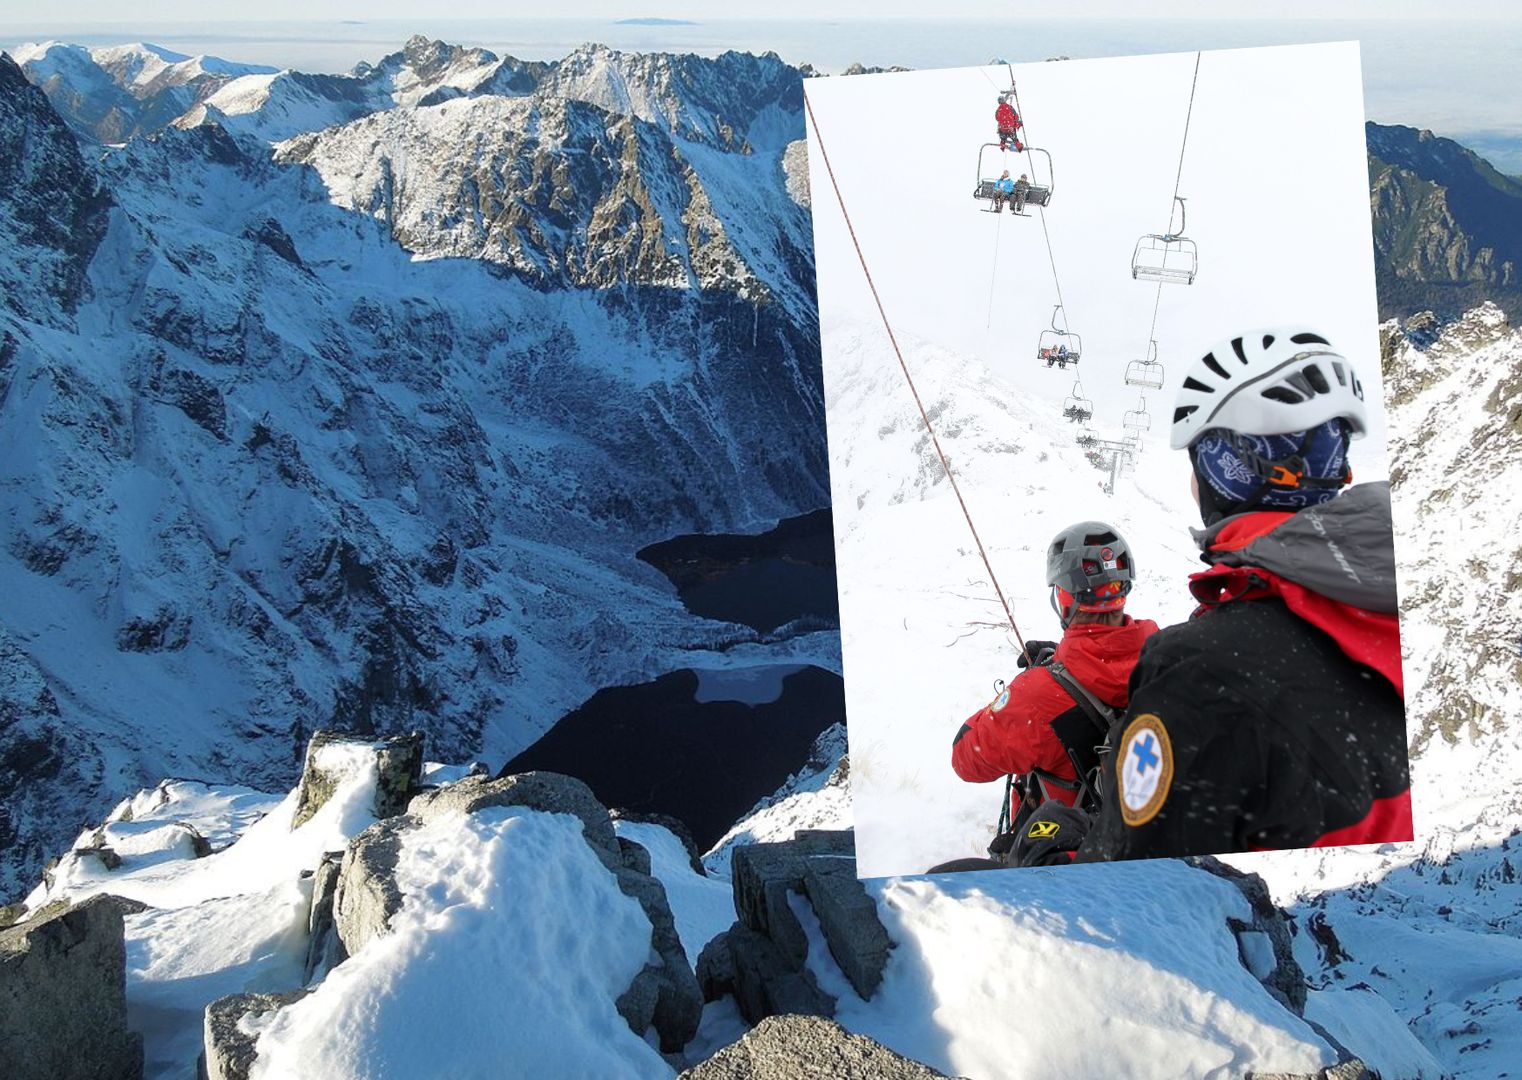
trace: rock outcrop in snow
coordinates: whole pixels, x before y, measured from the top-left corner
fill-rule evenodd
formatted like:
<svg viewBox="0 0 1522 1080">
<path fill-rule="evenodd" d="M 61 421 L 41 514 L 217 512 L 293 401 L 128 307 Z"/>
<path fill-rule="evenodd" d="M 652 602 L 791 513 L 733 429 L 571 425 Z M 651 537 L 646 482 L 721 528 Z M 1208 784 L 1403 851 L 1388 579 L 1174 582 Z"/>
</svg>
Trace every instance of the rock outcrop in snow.
<svg viewBox="0 0 1522 1080">
<path fill-rule="evenodd" d="M 680 1074 L 679 1080 L 790 1080 L 801 1077 L 827 1077 L 831 1080 L 932 1080 L 946 1075 L 898 1054 L 869 1038 L 852 1034 L 830 1020 L 812 1016 L 789 1015 L 768 1017 L 738 1041 L 701 1064 Z"/>
<path fill-rule="evenodd" d="M 0 931 L 0 1071 L 9 1080 L 95 1080 L 106 1077 L 134 1080 L 143 1075 L 142 1035 L 128 1030 L 122 905 L 113 897 L 97 896 L 82 902 L 36 913 L 21 924 Z"/>
</svg>

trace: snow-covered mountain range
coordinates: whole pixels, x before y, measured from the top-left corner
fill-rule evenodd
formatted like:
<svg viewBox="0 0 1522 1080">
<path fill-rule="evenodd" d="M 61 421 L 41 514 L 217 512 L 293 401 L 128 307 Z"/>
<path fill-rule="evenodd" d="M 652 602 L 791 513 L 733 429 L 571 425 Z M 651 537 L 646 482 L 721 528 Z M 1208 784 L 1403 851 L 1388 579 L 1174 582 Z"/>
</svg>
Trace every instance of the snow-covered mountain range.
<svg viewBox="0 0 1522 1080">
<path fill-rule="evenodd" d="M 156 1075 L 190 1075 L 212 996 L 302 984 L 314 868 L 373 821 L 372 777 L 350 776 L 322 815 L 293 830 L 286 790 L 311 727 L 425 728 L 433 758 L 506 757 L 596 688 L 704 659 L 714 665 L 774 662 L 743 628 L 696 620 L 635 550 L 676 532 L 752 528 L 828 498 L 798 74 L 769 57 L 633 57 L 590 46 L 542 68 L 416 39 L 401 53 L 344 77 L 261 72 L 149 50 L 72 50 L 73 83 L 58 45 L 0 59 L 0 655 L 0 898 L 34 888 L 43 858 L 64 854 L 35 903 L 110 889 L 154 905 L 127 917 L 128 1007 Z M 1312 991 L 1299 1018 L 1251 978 L 1264 959 L 1238 892 L 1176 863 L 872 882 L 866 892 L 893 945 L 879 993 L 859 995 L 802 897 L 783 892 L 801 923 L 808 976 L 838 1001 L 837 1020 L 941 1069 L 975 1075 L 1236 1076 L 1251 1068 L 1315 1071 L 1351 1049 L 1388 1079 L 1504 1076 L 1520 1057 L 1517 845 L 1522 826 L 1522 596 L 1514 569 L 1522 447 L 1522 339 L 1494 306 L 1386 325 L 1386 365 L 1419 841 L 1407 846 L 1234 857 L 1269 883 Z M 612 1000 L 647 960 L 646 922 L 561 814 L 503 813 L 410 834 L 402 865 L 405 915 L 302 1008 L 267 1026 L 267 1070 L 307 1053 L 458 1071 L 488 1042 L 496 1064 L 551 1029 L 587 1069 L 666 1077 L 746 1030 L 731 996 L 712 1002 L 683 1058 L 664 1057 L 621 1025 Z M 955 612 L 928 593 L 873 598 L 940 651 L 905 650 L 949 692 L 1006 647 L 993 601 L 933 463 L 893 490 L 836 487 L 842 554 L 866 567 L 883 542 L 842 511 L 867 507 L 896 523 L 935 587 L 963 590 Z M 655 825 L 619 821 L 617 835 L 644 845 L 692 965 L 736 912 L 728 875 L 744 845 L 851 820 L 845 786 L 898 781 L 870 751 L 845 765 L 838 728 L 709 855 L 703 878 L 674 835 Z M 928 401 L 954 460 L 990 489 L 996 566 L 1025 559 L 1020 475 L 1046 453 L 1099 485 L 1064 424 L 995 392 L 975 367 L 916 343 L 939 381 Z M 1143 533 L 1177 520 L 1182 484 L 1145 477 L 1105 509 Z M 924 436 L 897 412 L 871 417 L 837 452 L 925 458 Z M 358 1017 L 374 998 L 444 1006 L 449 1057 L 430 1056 L 409 1007 L 388 1027 Z M 489 1024 L 482 1002 L 528 970 L 545 1028 Z M 1182 534 L 1142 572 L 1158 620 L 1180 617 L 1162 584 L 1190 555 Z M 860 334 L 852 394 L 898 377 Z M 151 113 L 130 88 L 158 82 L 192 100 Z M 833 634 L 789 642 L 790 656 L 832 664 Z M 114 98 L 119 129 L 84 126 Z M 966 819 L 987 831 L 992 787 Z M 466 769 L 430 767 L 428 782 L 456 781 Z M 882 694 L 853 669 L 849 694 Z"/>
<path fill-rule="evenodd" d="M 513 66 L 512 94 L 425 95 L 496 59 L 420 40 L 353 79 L 386 87 L 356 119 L 271 146 L 256 129 L 197 114 L 108 150 L 84 143 L 54 104 L 64 92 L 99 95 L 98 77 L 67 84 L 59 46 L 25 54 L 53 75 L 44 93 L 6 56 L 0 63 L 0 569 L 3 730 L 0 894 L 25 886 L 51 848 L 123 794 L 169 774 L 282 786 L 294 773 L 294 749 L 314 726 L 427 730 L 439 757 L 506 759 L 597 688 L 658 675 L 735 632 L 685 613 L 668 582 L 634 556 L 642 545 L 682 532 L 756 529 L 827 501 L 810 227 L 790 176 L 788 146 L 802 137 L 800 76 L 772 57 L 633 57 L 590 46 L 556 66 Z M 96 50 L 84 56 L 118 88 L 140 84 L 157 52 Z M 718 663 L 745 663 L 744 632 Z M 819 635 L 821 661 L 833 667 L 833 635 Z M 112 57 L 141 59 L 137 75 Z"/>
</svg>

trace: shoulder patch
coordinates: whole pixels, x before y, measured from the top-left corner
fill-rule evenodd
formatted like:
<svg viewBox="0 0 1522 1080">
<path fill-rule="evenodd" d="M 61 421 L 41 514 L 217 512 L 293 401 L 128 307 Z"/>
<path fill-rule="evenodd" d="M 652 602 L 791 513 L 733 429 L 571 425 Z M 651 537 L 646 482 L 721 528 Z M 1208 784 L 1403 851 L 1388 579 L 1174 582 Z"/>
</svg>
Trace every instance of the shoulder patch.
<svg viewBox="0 0 1522 1080">
<path fill-rule="evenodd" d="M 1003 709 L 1008 703 L 1010 699 L 1010 691 L 1006 686 L 990 704 L 989 708 L 991 712 L 997 712 Z"/>
<path fill-rule="evenodd" d="M 1158 814 L 1167 796 L 1173 773 L 1173 761 L 1170 740 L 1161 719 L 1152 713 L 1138 715 L 1127 727 L 1120 741 L 1121 752 L 1116 761 L 1117 795 L 1122 817 L 1126 825 L 1134 827 L 1147 823 Z"/>
</svg>

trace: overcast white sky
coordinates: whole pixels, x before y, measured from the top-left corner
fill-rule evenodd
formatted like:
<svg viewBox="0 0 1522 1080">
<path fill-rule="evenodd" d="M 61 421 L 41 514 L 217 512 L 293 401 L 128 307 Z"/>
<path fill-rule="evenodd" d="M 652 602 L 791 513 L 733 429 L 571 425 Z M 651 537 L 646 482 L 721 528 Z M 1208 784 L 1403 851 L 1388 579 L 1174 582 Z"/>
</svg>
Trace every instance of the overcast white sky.
<svg viewBox="0 0 1522 1080">
<path fill-rule="evenodd" d="M 1377 320 L 1357 44 L 1204 52 L 1180 187 L 1188 206 L 1188 232 L 1199 244 L 1200 271 L 1194 286 L 1164 285 L 1156 333 L 1168 385 L 1149 399 L 1154 434 L 1164 439 L 1182 369 L 1215 338 L 1282 322 L 1317 328 L 1353 359 L 1374 404 L 1380 402 Z M 1049 323 L 1056 296 L 1040 219 L 980 213 L 972 197 L 979 146 L 992 136 L 997 84 L 1008 83 L 1003 68 L 963 69 L 810 81 L 807 91 L 859 237 L 895 328 L 983 359 L 1002 377 L 1060 404 L 1074 380 L 1034 359 L 1040 331 Z M 1014 66 L 1030 142 L 1051 150 L 1057 190 L 1046 216 L 1071 329 L 1082 335 L 1085 353 L 1077 372 L 1101 419 L 1116 423 L 1139 395 L 1122 384 L 1125 365 L 1145 351 L 1157 287 L 1130 278 L 1131 251 L 1140 234 L 1166 231 L 1195 58 L 1194 53 Z M 876 316 L 819 157 L 810 147 L 821 318 Z M 1382 426 L 1354 451 L 1364 479 L 1384 474 Z"/>
<path fill-rule="evenodd" d="M 841 0 L 731 0 L 720 7 L 706 0 L 656 0 L 650 3 L 621 0 L 574 0 L 556 5 L 552 14 L 537 4 L 504 4 L 497 0 L 452 0 L 447 16 L 462 19 L 513 18 L 608 18 L 657 17 L 696 19 L 775 18 L 992 17 L 1006 20 L 1015 14 L 1007 0 L 947 0 L 932 5 L 925 0 L 876 0 L 871 5 Z M 258 4 L 208 4 L 203 0 L 140 0 L 126 8 L 117 0 L 73 0 L 64 11 L 45 0 L 22 0 L 5 4 L 0 21 L 42 21 L 116 22 L 129 17 L 138 23 L 157 20 L 207 22 L 267 20 L 392 19 L 438 14 L 437 9 L 414 0 L 263 0 Z M 1132 0 L 1074 0 L 1045 15 L 1062 17 L 1293 18 L 1424 17 L 1518 18 L 1515 0 L 1465 0 L 1461 3 L 1421 0 L 1245 0 L 1224 6 L 1217 0 L 1154 0 L 1141 7 Z"/>
</svg>

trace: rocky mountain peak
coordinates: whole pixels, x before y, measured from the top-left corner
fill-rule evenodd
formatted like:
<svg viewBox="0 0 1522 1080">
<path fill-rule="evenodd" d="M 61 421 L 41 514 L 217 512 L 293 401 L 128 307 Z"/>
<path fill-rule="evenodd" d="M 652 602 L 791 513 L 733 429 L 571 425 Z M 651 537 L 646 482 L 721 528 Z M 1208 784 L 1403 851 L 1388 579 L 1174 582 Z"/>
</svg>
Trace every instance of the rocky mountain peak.
<svg viewBox="0 0 1522 1080">
<path fill-rule="evenodd" d="M 0 244 L 9 254 L 0 267 L 0 291 L 5 306 L 17 313 L 73 312 L 84 293 L 86 268 L 105 232 L 110 201 L 83 160 L 74 137 L 40 90 L 32 86 L 19 66 L 10 57 L 0 53 L 0 190 L 8 193 L 0 203 Z M 38 289 L 52 302 L 38 304 Z"/>
</svg>

